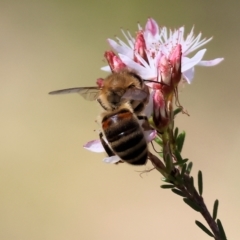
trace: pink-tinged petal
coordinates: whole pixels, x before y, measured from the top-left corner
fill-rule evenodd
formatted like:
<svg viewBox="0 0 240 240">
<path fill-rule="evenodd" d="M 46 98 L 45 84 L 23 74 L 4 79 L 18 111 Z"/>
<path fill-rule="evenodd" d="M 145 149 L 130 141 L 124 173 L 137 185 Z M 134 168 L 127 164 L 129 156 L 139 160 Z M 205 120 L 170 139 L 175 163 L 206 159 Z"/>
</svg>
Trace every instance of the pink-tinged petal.
<svg viewBox="0 0 240 240">
<path fill-rule="evenodd" d="M 184 72 L 198 64 L 202 59 L 206 51 L 206 49 L 203 49 L 199 51 L 191 58 L 189 58 L 183 57 L 182 60 L 182 66 L 181 71 Z"/>
<path fill-rule="evenodd" d="M 198 64 L 198 66 L 208 66 L 206 67 L 210 66 L 214 66 L 218 64 L 224 60 L 224 58 L 217 58 L 213 60 L 204 61 L 200 61 Z"/>
<path fill-rule="evenodd" d="M 102 71 L 111 72 L 111 69 L 108 65 L 100 68 Z"/>
<path fill-rule="evenodd" d="M 83 146 L 84 148 L 90 151 L 99 153 L 104 152 L 105 152 L 105 151 L 102 145 L 100 140 L 93 140 L 87 143 Z"/>
<path fill-rule="evenodd" d="M 147 142 L 151 142 L 152 141 L 156 138 L 157 134 L 157 131 L 155 130 L 147 130 L 149 131 L 144 131 L 144 135 Z"/>
<path fill-rule="evenodd" d="M 120 156 L 115 155 L 113 156 L 104 158 L 103 161 L 104 162 L 110 164 L 114 164 L 122 160 L 118 157 Z"/>
<path fill-rule="evenodd" d="M 147 31 L 151 33 L 153 37 L 154 36 L 159 34 L 159 28 L 157 23 L 154 19 L 150 18 L 149 18 L 147 22 L 145 27 L 145 31 Z"/>
<path fill-rule="evenodd" d="M 177 72 L 181 64 L 182 52 L 182 48 L 180 44 L 178 44 L 173 50 L 171 54 L 170 55 L 169 59 L 171 63 L 174 67 L 174 68 Z"/>
<path fill-rule="evenodd" d="M 195 67 L 191 68 L 181 74 L 183 74 L 183 78 L 188 82 L 189 85 L 192 81 L 194 76 L 194 68 Z"/>
</svg>

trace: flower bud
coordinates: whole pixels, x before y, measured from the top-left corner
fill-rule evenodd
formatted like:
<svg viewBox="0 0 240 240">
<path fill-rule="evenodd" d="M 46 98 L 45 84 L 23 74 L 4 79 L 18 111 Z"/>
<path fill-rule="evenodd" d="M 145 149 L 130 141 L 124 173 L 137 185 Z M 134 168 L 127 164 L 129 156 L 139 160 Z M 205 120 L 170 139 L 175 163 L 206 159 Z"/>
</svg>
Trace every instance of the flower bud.
<svg viewBox="0 0 240 240">
<path fill-rule="evenodd" d="M 173 50 L 171 54 L 170 55 L 169 59 L 172 66 L 172 70 L 171 79 L 172 84 L 176 87 L 180 81 L 181 79 L 182 74 L 181 71 L 181 64 L 182 52 L 182 48 L 180 44 L 178 44 Z"/>
<path fill-rule="evenodd" d="M 140 64 L 141 64 L 141 63 L 136 56 L 136 53 L 142 57 L 147 63 L 148 61 L 146 53 L 146 45 L 145 40 L 143 35 L 143 31 L 139 31 L 137 34 L 135 41 L 134 50 L 134 61 Z"/>
<path fill-rule="evenodd" d="M 156 127 L 160 130 L 162 130 L 168 125 L 169 121 L 169 117 L 166 110 L 166 103 L 163 95 L 161 90 L 156 90 L 154 91 L 153 100 L 153 121 Z"/>
<path fill-rule="evenodd" d="M 171 84 L 171 65 L 169 61 L 167 59 L 165 55 L 163 55 L 160 59 L 160 61 L 158 67 L 158 76 L 160 76 L 161 80 L 160 82 L 162 82 L 167 85 L 170 86 Z"/>
<path fill-rule="evenodd" d="M 101 87 L 102 89 L 104 80 L 103 78 L 98 78 L 96 81 L 96 83 L 100 89 Z"/>
<path fill-rule="evenodd" d="M 150 33 L 153 37 L 159 34 L 159 30 L 157 22 L 153 19 L 151 18 L 149 18 L 146 24 L 145 28 L 145 32 Z"/>
<path fill-rule="evenodd" d="M 106 59 L 107 60 L 112 72 L 117 72 L 121 70 L 126 67 L 126 66 L 118 56 L 112 51 L 106 51 L 104 55 L 104 56 Z"/>
</svg>

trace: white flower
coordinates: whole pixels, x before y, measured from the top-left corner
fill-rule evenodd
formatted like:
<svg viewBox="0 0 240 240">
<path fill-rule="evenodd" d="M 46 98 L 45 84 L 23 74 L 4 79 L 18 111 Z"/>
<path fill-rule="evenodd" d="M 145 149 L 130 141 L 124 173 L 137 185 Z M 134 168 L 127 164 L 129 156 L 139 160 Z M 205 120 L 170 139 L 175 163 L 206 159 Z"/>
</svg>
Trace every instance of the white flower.
<svg viewBox="0 0 240 240">
<path fill-rule="evenodd" d="M 138 26 L 139 30 L 136 38 L 133 38 L 129 32 L 122 31 L 127 43 L 118 38 L 117 37 L 117 42 L 111 39 L 108 39 L 109 44 L 118 56 L 121 62 L 131 69 L 136 71 L 143 79 L 149 79 L 158 80 L 158 70 L 160 59 L 164 56 L 168 59 L 177 45 L 181 45 L 182 52 L 181 63 L 181 71 L 184 79 L 190 84 L 194 76 L 194 66 L 214 66 L 221 62 L 224 58 L 217 58 L 213 60 L 206 61 L 202 60 L 205 53 L 206 49 L 197 50 L 208 42 L 213 38 L 205 39 L 201 39 L 202 34 L 200 33 L 195 37 L 193 32 L 194 27 L 184 40 L 184 27 L 181 27 L 173 31 L 166 28 L 167 27 L 160 28 L 154 19 L 149 18 L 144 29 L 139 24 Z M 192 57 L 187 57 L 188 54 L 198 50 L 198 52 Z M 110 66 L 102 67 L 102 70 L 110 71 Z"/>
</svg>

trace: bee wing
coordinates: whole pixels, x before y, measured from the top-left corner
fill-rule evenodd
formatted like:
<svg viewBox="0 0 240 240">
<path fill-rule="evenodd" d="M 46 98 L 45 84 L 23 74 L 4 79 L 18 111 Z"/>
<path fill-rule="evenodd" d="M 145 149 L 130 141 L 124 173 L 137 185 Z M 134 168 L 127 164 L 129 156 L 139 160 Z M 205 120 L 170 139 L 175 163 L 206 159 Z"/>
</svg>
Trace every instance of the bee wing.
<svg viewBox="0 0 240 240">
<path fill-rule="evenodd" d="M 122 97 L 122 99 L 131 100 L 135 100 L 140 101 L 144 99 L 148 96 L 148 93 L 143 89 L 133 88 L 131 88 L 127 90 Z"/>
<path fill-rule="evenodd" d="M 98 96 L 99 92 L 100 89 L 97 87 L 78 87 L 74 88 L 71 88 L 58 90 L 50 92 L 48 93 L 51 95 L 61 94 L 76 93 L 80 94 L 84 99 L 91 101 L 96 100 Z"/>
</svg>

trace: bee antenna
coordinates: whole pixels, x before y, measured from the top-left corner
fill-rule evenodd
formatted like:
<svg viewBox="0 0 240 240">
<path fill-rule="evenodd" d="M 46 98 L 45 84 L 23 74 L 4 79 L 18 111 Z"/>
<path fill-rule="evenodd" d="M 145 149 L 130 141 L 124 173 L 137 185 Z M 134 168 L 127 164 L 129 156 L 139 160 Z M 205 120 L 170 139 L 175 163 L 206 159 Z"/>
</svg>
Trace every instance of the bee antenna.
<svg viewBox="0 0 240 240">
<path fill-rule="evenodd" d="M 155 169 L 156 169 L 154 166 L 153 168 L 144 170 L 142 171 L 137 171 L 135 172 L 140 172 L 139 176 L 142 178 L 142 175 L 150 172 Z"/>
</svg>

